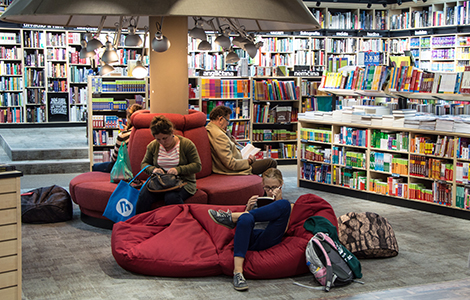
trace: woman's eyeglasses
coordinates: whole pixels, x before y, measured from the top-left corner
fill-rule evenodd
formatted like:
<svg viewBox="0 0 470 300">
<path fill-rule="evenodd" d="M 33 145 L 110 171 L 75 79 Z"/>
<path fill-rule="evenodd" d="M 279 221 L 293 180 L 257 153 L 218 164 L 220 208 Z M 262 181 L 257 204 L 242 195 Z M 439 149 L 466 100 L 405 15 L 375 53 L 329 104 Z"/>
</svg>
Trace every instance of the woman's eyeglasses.
<svg viewBox="0 0 470 300">
<path fill-rule="evenodd" d="M 276 189 L 280 189 L 283 187 L 279 186 L 271 186 L 273 187 L 268 186 L 264 186 L 263 188 L 266 192 L 273 191 Z"/>
</svg>

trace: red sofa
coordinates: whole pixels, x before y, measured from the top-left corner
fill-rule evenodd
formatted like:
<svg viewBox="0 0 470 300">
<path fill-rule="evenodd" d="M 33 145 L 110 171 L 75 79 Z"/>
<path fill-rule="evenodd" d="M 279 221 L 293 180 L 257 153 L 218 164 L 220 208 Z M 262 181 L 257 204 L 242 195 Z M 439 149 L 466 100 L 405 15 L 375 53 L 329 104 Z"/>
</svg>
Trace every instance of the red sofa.
<svg viewBox="0 0 470 300">
<path fill-rule="evenodd" d="M 149 128 L 151 120 L 157 115 L 163 115 L 170 119 L 175 127 L 175 133 L 186 137 L 193 141 L 197 148 L 202 164 L 202 170 L 196 174 L 198 192 L 187 200 L 186 203 L 192 203 L 226 205 L 245 205 L 250 196 L 263 193 L 261 177 L 257 175 L 239 176 L 231 176 L 212 173 L 212 164 L 210 144 L 205 127 L 206 121 L 206 115 L 201 112 L 190 110 L 188 115 L 172 114 L 154 114 L 144 110 L 133 114 L 132 119 L 134 126 L 128 144 L 128 149 L 133 173 L 137 174 L 140 170 L 140 165 L 146 151 L 146 146 L 154 139 Z M 113 222 L 102 216 L 110 196 L 118 184 L 110 183 L 110 174 L 101 172 L 89 172 L 79 175 L 72 179 L 69 185 L 69 190 L 73 201 L 78 204 L 81 211 L 81 219 L 90 225 L 107 228 L 112 228 Z M 163 201 L 154 203 L 154 208 L 164 205 Z M 140 174 L 139 179 L 145 179 L 148 175 Z"/>
<path fill-rule="evenodd" d="M 153 211 L 138 215 L 126 221 L 115 224 L 111 238 L 111 247 L 114 258 L 121 267 L 129 271 L 145 275 L 160 276 L 183 277 L 212 276 L 222 274 L 233 276 L 233 240 L 236 229 L 228 229 L 215 223 L 208 214 L 208 209 L 229 209 L 235 212 L 244 210 L 245 206 L 227 206 L 190 204 L 188 205 L 176 205 L 161 207 Z M 304 223 L 309 217 L 318 216 L 326 218 L 337 228 L 337 220 L 333 209 L 327 201 L 313 194 L 307 194 L 302 196 L 296 201 L 292 211 L 288 229 L 281 243 L 263 251 L 248 251 L 244 264 L 244 275 L 248 278 L 256 278 L 261 279 L 290 277 L 308 272 L 305 256 L 306 246 L 313 234 L 304 228 Z"/>
</svg>

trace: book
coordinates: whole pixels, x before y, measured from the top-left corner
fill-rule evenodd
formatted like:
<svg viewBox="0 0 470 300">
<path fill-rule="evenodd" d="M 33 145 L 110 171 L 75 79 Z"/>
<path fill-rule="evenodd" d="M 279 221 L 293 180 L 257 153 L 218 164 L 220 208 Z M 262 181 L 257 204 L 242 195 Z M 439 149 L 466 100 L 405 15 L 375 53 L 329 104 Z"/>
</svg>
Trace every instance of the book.
<svg viewBox="0 0 470 300">
<path fill-rule="evenodd" d="M 241 152 L 243 158 L 247 160 L 250 155 L 256 155 L 261 149 L 256 147 L 251 144 L 246 144 L 240 152 Z"/>
<path fill-rule="evenodd" d="M 272 203 L 275 201 L 274 198 L 275 197 L 262 196 L 257 198 L 257 204 L 258 208 Z"/>
<path fill-rule="evenodd" d="M 460 93 L 463 94 L 470 94 L 470 66 L 465 66 L 464 73 L 463 71 L 460 87 Z"/>
</svg>

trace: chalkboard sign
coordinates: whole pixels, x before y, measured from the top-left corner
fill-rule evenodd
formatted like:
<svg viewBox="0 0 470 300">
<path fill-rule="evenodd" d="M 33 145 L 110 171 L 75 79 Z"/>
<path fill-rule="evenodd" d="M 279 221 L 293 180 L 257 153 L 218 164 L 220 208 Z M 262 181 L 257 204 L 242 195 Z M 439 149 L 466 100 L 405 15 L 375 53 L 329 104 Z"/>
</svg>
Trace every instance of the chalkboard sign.
<svg viewBox="0 0 470 300">
<path fill-rule="evenodd" d="M 65 121 L 69 121 L 68 98 L 68 94 L 48 94 L 48 121 L 50 122 Z"/>
</svg>

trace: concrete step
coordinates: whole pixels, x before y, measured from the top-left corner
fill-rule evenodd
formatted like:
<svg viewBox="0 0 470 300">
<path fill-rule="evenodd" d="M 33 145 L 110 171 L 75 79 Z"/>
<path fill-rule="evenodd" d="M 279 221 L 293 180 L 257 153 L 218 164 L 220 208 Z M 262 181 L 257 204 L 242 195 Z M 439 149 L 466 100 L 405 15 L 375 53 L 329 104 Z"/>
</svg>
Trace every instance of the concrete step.
<svg viewBox="0 0 470 300">
<path fill-rule="evenodd" d="M 33 174 L 46 174 L 81 173 L 89 171 L 90 165 L 88 154 L 88 145 L 85 127 L 55 127 L 51 128 L 14 128 L 0 129 L 0 161 L 14 166 L 26 175 Z"/>
<path fill-rule="evenodd" d="M 11 165 L 15 165 L 16 169 L 22 171 L 24 175 L 39 174 L 52 174 L 75 173 L 82 173 L 90 171 L 90 164 L 89 159 L 61 159 L 59 160 L 34 160 L 20 161 L 12 162 Z"/>
<path fill-rule="evenodd" d="M 49 149 L 41 148 L 19 149 L 6 149 L 7 153 L 13 162 L 28 160 L 45 160 L 76 159 L 88 159 L 88 147 L 81 147 L 79 148 L 61 148 Z"/>
</svg>

